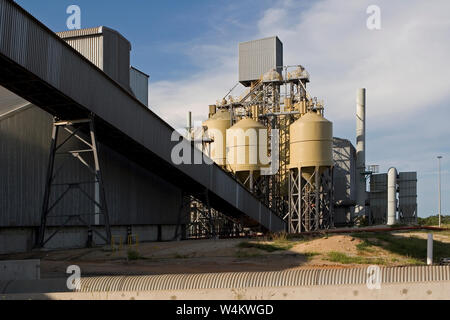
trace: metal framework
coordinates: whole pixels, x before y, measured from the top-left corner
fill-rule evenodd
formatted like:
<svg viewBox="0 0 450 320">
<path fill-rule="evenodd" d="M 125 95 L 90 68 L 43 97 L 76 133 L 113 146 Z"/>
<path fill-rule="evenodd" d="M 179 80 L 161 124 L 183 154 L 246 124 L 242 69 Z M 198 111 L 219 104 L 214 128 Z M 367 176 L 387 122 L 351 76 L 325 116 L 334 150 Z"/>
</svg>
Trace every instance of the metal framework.
<svg viewBox="0 0 450 320">
<path fill-rule="evenodd" d="M 289 163 L 290 155 L 289 126 L 299 118 L 302 112 L 302 105 L 306 113 L 306 106 L 313 106 L 320 107 L 319 103 L 310 98 L 306 90 L 306 85 L 309 81 L 309 75 L 303 67 L 297 66 L 283 66 L 284 76 L 279 79 L 264 79 L 264 76 L 252 82 L 250 88 L 245 91 L 237 100 L 228 95 L 228 101 L 224 99 L 217 103 L 217 108 L 229 110 L 232 115 L 232 125 L 245 117 L 250 117 L 264 125 L 268 132 L 268 155 L 271 159 L 273 152 L 277 152 L 279 156 L 279 167 L 276 173 L 271 175 L 261 176 L 250 185 L 249 181 L 253 179 L 251 174 L 235 173 L 236 177 L 262 201 L 268 205 L 279 217 L 285 217 L 289 210 Z M 294 67 L 303 71 L 292 76 L 287 70 Z"/>
<path fill-rule="evenodd" d="M 241 223 L 236 219 L 229 217 L 214 209 L 207 203 L 202 202 L 195 196 L 191 195 L 186 197 L 184 202 L 187 207 L 187 212 L 189 220 L 189 223 L 186 227 L 187 237 L 193 239 L 210 238 L 214 239 L 221 238 L 225 238 L 242 236 L 245 233 Z"/>
<path fill-rule="evenodd" d="M 107 243 L 111 243 L 111 233 L 106 199 L 102 176 L 99 163 L 98 152 L 94 121 L 94 114 L 87 119 L 69 120 L 61 121 L 54 117 L 52 132 L 52 136 L 43 204 L 41 214 L 41 222 L 37 242 L 37 247 L 43 247 L 63 228 L 70 222 L 77 221 L 83 225 L 88 227 L 88 233 L 87 246 L 94 246 L 93 233 L 97 234 L 101 238 Z M 93 212 L 81 213 L 58 213 L 56 209 L 58 204 L 70 193 L 77 191 L 92 203 Z M 57 182 L 56 179 L 66 169 L 68 160 L 77 160 L 91 173 L 92 179 L 88 181 L 71 181 Z M 65 221 L 59 225 L 53 233 L 46 237 L 46 230 L 49 218 L 61 218 Z M 103 224 L 105 228 L 105 235 L 92 227 L 92 217 L 96 226 L 101 226 L 100 216 L 103 216 Z M 72 150 L 68 144 L 74 140 L 81 144 L 86 148 L 79 150 Z M 86 185 L 93 185 L 94 192 L 93 196 L 86 191 Z M 55 170 L 55 166 L 58 158 L 65 157 L 61 162 L 60 166 Z M 59 136 L 65 131 L 68 136 L 63 138 L 61 142 L 58 141 Z M 92 161 L 88 161 L 83 155 L 92 156 Z M 65 146 L 68 146 L 68 150 L 63 150 Z M 93 168 L 89 162 L 93 162 Z M 88 138 L 85 138 L 86 131 Z"/>
<path fill-rule="evenodd" d="M 182 200 L 179 211 L 178 221 L 173 240 L 186 239 L 212 239 L 236 237 L 243 236 L 245 233 L 242 223 L 237 219 L 230 217 L 211 207 L 209 198 L 209 194 L 206 189 L 202 194 L 189 192 L 183 192 L 182 196 Z"/>
<path fill-rule="evenodd" d="M 315 167 L 311 175 L 305 175 L 303 171 L 307 168 L 292 168 L 289 173 L 289 211 L 286 217 L 288 220 L 288 233 L 297 233 L 328 229 L 333 227 L 333 189 L 332 185 L 333 177 L 333 168 L 327 168 Z M 321 174 L 321 168 L 325 170 Z"/>
</svg>

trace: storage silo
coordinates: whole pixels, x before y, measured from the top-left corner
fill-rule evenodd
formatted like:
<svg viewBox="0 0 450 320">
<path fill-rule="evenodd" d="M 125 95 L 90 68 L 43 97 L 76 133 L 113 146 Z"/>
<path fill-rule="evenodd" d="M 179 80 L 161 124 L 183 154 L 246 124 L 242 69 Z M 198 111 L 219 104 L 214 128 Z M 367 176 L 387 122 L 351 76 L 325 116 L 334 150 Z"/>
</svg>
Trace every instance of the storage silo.
<svg viewBox="0 0 450 320">
<path fill-rule="evenodd" d="M 221 109 L 213 114 L 211 112 L 214 110 L 210 110 L 211 117 L 203 123 L 203 127 L 207 130 L 205 130 L 206 136 L 209 142 L 209 152 L 207 152 L 211 159 L 216 163 L 221 166 L 226 166 L 226 135 L 227 129 L 231 127 L 231 115 L 229 111 L 225 109 Z"/>
<path fill-rule="evenodd" d="M 321 110 L 318 109 L 309 111 L 290 126 L 290 154 L 289 199 L 289 232 L 296 233 L 318 230 L 319 229 L 326 229 L 332 226 L 332 217 L 333 203 L 332 190 L 333 146 L 333 128 L 332 123 L 323 117 Z"/>
<path fill-rule="evenodd" d="M 260 123 L 250 118 L 244 118 L 226 131 L 227 158 L 226 158 L 228 170 L 232 171 L 241 182 L 253 191 L 257 184 L 261 168 L 267 166 L 266 159 L 261 158 L 267 156 L 267 128 Z"/>
</svg>

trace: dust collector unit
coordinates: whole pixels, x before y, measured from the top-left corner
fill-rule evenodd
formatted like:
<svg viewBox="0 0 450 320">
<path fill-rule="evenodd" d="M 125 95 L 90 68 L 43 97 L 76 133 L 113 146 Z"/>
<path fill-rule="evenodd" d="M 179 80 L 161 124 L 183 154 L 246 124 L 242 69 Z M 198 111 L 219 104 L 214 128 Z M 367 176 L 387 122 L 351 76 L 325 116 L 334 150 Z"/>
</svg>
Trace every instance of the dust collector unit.
<svg viewBox="0 0 450 320">
<path fill-rule="evenodd" d="M 320 111 L 314 111 L 310 110 L 298 120 L 290 126 L 290 154 L 289 199 L 288 229 L 290 233 L 298 233 L 330 228 L 332 225 L 332 177 L 333 159 L 332 155 L 333 139 L 333 128 L 332 123 L 323 117 Z"/>
</svg>

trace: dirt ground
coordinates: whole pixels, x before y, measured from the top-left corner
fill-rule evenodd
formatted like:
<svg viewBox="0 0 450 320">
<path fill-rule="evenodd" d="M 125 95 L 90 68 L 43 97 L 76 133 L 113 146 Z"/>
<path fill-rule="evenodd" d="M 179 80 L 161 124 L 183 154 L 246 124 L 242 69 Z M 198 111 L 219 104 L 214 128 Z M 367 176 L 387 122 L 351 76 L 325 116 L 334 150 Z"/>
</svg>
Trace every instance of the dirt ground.
<svg viewBox="0 0 450 320">
<path fill-rule="evenodd" d="M 381 246 L 373 246 L 361 249 L 364 240 L 348 234 L 303 239 L 283 240 L 283 244 L 288 244 L 289 249 L 270 251 L 258 247 L 258 245 L 271 245 L 277 242 L 253 239 L 193 240 L 173 242 L 143 243 L 132 249 L 135 256 L 131 256 L 128 247 L 113 251 L 110 247 L 56 251 L 36 251 L 29 253 L 1 256 L 0 259 L 41 259 L 41 278 L 65 277 L 66 268 L 70 265 L 79 265 L 84 276 L 103 275 L 196 273 L 252 271 L 276 271 L 289 269 L 322 267 L 342 268 L 368 264 L 367 259 L 382 258 L 385 265 L 405 265 L 410 263 L 407 257 L 386 250 Z M 423 239 L 427 236 L 425 232 L 396 232 L 392 235 L 404 237 L 414 237 Z M 329 259 L 330 252 L 341 253 L 353 259 L 361 259 L 343 262 Z M 450 244 L 450 237 L 448 233 L 434 235 L 435 240 Z"/>
</svg>

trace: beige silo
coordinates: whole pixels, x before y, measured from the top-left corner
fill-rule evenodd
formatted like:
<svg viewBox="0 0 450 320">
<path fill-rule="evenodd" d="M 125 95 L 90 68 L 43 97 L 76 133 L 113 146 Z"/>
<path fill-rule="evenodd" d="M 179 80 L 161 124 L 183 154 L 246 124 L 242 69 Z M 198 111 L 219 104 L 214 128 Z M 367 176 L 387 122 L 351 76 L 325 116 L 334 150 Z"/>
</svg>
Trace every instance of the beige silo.
<svg viewBox="0 0 450 320">
<path fill-rule="evenodd" d="M 309 111 L 290 126 L 290 168 L 296 168 L 300 167 L 304 168 L 309 167 L 316 167 L 327 168 L 333 166 L 333 157 L 332 153 L 333 137 L 333 133 L 332 122 L 329 121 L 316 112 L 312 111 Z M 308 174 L 306 170 L 304 174 Z"/>
<path fill-rule="evenodd" d="M 333 130 L 332 123 L 323 117 L 320 109 L 308 111 L 290 126 L 289 204 L 288 225 L 288 232 L 293 233 L 309 232 L 316 230 L 329 228 L 333 226 L 333 187 L 332 183 L 333 153 Z"/>
<path fill-rule="evenodd" d="M 249 118 L 245 118 L 236 123 L 236 124 L 227 130 L 227 135 L 226 139 L 227 147 L 227 166 L 233 172 L 260 171 L 261 167 L 266 166 L 265 159 L 260 158 L 260 152 L 266 152 L 267 148 L 267 128 L 255 120 Z"/>
<path fill-rule="evenodd" d="M 231 127 L 231 116 L 230 112 L 225 109 L 220 109 L 207 120 L 203 123 L 203 127 L 206 127 L 206 136 L 209 141 L 209 148 L 210 146 L 209 154 L 210 158 L 216 163 L 221 166 L 226 166 L 226 133 L 227 129 Z"/>
</svg>

